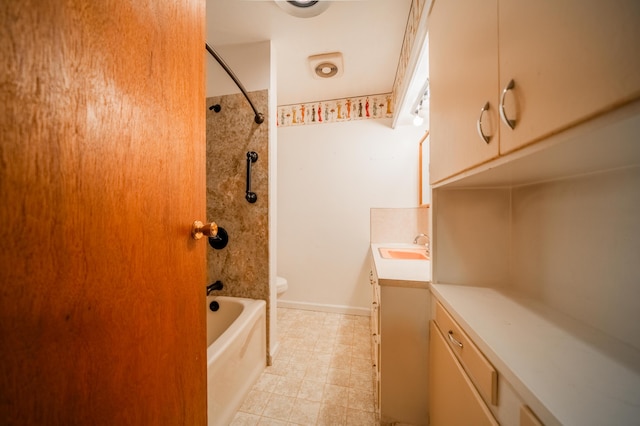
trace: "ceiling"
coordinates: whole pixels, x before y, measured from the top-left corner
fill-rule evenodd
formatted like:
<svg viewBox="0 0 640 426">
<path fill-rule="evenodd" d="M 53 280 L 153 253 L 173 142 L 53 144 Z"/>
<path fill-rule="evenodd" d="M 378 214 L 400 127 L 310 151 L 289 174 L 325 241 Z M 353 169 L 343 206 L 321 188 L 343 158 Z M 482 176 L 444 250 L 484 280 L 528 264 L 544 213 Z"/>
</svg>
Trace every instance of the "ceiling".
<svg viewBox="0 0 640 426">
<path fill-rule="evenodd" d="M 390 93 L 394 82 L 405 30 L 412 0 L 331 0 L 328 9 L 316 17 L 302 18 L 290 15 L 272 0 L 207 0 L 207 42 L 214 47 L 271 40 L 276 53 L 277 91 L 277 105 L 285 105 L 385 93 Z M 344 66 L 342 75 L 326 79 L 314 78 L 308 62 L 308 56 L 337 51 L 342 53 Z"/>
</svg>

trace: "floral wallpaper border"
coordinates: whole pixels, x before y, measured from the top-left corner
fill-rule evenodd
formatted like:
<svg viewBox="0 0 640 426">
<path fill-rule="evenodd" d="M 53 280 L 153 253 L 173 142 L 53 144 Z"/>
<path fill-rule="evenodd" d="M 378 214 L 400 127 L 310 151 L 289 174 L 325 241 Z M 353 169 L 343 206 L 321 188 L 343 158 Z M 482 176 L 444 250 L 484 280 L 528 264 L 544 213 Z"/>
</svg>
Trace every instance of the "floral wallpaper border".
<svg viewBox="0 0 640 426">
<path fill-rule="evenodd" d="M 278 106 L 277 125 L 280 127 L 331 123 L 366 119 L 389 118 L 393 117 L 393 98 L 391 93 L 381 94 L 315 102 L 282 106 Z"/>
</svg>

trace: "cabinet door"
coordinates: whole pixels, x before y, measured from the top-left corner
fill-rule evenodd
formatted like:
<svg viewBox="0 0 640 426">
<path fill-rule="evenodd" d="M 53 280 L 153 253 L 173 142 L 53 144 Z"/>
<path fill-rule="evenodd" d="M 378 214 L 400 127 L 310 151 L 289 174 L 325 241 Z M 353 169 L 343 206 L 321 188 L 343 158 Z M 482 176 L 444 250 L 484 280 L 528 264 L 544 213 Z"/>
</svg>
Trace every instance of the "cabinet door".
<svg viewBox="0 0 640 426">
<path fill-rule="evenodd" d="M 497 0 L 436 0 L 429 18 L 430 116 L 430 182 L 434 183 L 496 157 L 498 153 L 498 122 L 497 105 L 499 89 L 498 74 L 498 51 Z M 488 144 L 478 135 L 477 122 L 482 108 L 488 101 L 490 109 L 483 114 L 482 127 L 484 133 L 491 136 Z"/>
<path fill-rule="evenodd" d="M 640 2 L 633 0 L 586 1 L 582 0 L 501 0 L 499 10 L 500 91 L 513 79 L 516 87 L 505 98 L 507 116 L 516 120 L 515 130 L 501 124 L 500 152 L 505 153 L 538 140 L 634 99 L 640 97 Z"/>
<path fill-rule="evenodd" d="M 432 320 L 430 323 L 429 370 L 430 377 L 429 388 L 430 426 L 438 426 L 473 425 L 477 426 L 490 425 L 498 425 L 493 416 L 448 346 L 437 326 Z"/>
</svg>

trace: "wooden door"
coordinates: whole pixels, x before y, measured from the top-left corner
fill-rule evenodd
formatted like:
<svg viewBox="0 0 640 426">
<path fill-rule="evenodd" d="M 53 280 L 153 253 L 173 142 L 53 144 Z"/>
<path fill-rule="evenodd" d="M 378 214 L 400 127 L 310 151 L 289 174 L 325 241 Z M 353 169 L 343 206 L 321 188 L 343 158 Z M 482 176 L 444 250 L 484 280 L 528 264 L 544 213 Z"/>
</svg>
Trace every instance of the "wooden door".
<svg viewBox="0 0 640 426">
<path fill-rule="evenodd" d="M 205 242 L 190 239 L 190 225 L 196 219 L 205 220 L 204 2 L 200 0 L 140 2 L 136 0 L 92 1 L 35 0 L 0 4 L 0 257 L 0 422 L 4 425 L 200 425 L 206 424 Z"/>
<path fill-rule="evenodd" d="M 501 125 L 500 152 L 505 153 L 539 140 L 640 97 L 640 56 L 638 52 L 640 40 L 640 2 L 632 0 L 590 1 L 575 0 L 553 1 L 506 0 L 500 2 L 499 15 L 500 86 L 502 90 L 512 78 L 516 86 L 505 98 L 507 116 L 517 121 L 514 129 Z"/>
<path fill-rule="evenodd" d="M 461 0 L 457 1 L 435 0 L 429 19 L 430 137 L 430 182 L 435 183 L 498 156 L 499 127 L 497 110 L 498 96 L 498 49 L 497 0 Z M 483 107 L 487 102 L 489 110 L 483 113 L 482 130 L 485 135 L 490 136 L 489 143 L 485 142 L 478 133 L 477 124 Z"/>
</svg>

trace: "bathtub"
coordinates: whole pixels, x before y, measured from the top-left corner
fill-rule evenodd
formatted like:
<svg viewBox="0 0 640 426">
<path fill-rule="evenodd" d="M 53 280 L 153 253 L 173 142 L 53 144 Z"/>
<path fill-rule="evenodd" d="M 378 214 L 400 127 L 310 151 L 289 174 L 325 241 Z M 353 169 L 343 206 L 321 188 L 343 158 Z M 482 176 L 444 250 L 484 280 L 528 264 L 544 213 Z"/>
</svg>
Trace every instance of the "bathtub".
<svg viewBox="0 0 640 426">
<path fill-rule="evenodd" d="M 231 421 L 248 393 L 266 367 L 266 301 L 241 298 L 220 296 L 207 296 L 207 368 L 208 426 L 228 425 Z M 219 303 L 219 310 L 215 312 L 210 310 L 209 305 L 214 300 Z"/>
</svg>

